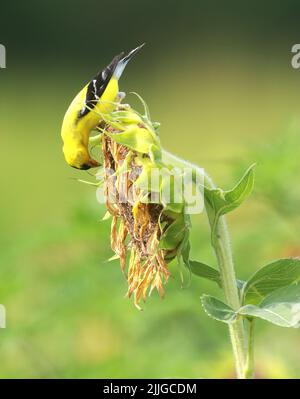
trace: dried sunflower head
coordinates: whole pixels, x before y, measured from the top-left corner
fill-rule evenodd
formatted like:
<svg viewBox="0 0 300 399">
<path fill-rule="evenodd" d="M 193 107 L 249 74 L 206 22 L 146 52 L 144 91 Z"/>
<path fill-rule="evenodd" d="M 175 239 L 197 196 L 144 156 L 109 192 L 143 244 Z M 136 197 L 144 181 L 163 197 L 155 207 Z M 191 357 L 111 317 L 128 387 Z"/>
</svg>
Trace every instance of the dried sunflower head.
<svg viewBox="0 0 300 399">
<path fill-rule="evenodd" d="M 183 197 L 175 198 L 174 184 L 179 172 L 172 167 L 163 163 L 161 156 L 161 148 L 157 130 L 157 125 L 151 122 L 145 103 L 145 114 L 141 115 L 127 105 L 119 105 L 116 110 L 106 117 L 105 124 L 101 127 L 102 135 L 103 169 L 104 191 L 107 210 L 112 215 L 111 236 L 111 247 L 115 254 L 120 260 L 122 270 L 127 277 L 128 285 L 127 297 L 133 296 L 135 305 L 140 308 L 139 303 L 141 299 L 145 300 L 147 295 L 156 289 L 162 298 L 164 294 L 163 284 L 168 281 L 170 274 L 168 263 L 176 257 L 185 260 L 189 247 L 188 239 L 189 229 L 189 218 L 186 214 Z"/>
</svg>

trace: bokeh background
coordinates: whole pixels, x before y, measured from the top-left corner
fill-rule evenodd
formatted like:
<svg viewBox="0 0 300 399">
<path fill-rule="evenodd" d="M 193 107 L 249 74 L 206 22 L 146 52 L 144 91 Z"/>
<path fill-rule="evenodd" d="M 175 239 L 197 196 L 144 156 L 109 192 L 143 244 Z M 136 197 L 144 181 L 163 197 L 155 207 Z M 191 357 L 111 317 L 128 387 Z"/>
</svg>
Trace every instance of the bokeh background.
<svg viewBox="0 0 300 399">
<path fill-rule="evenodd" d="M 182 288 L 175 264 L 164 301 L 153 294 L 142 312 L 137 311 L 131 302 L 124 298 L 126 286 L 117 261 L 109 263 L 109 222 L 100 222 L 105 209 L 97 203 L 94 188 L 77 182 L 75 178 L 91 179 L 87 173 L 74 171 L 64 163 L 61 148 L 60 127 L 65 110 L 76 92 L 118 52 L 130 49 L 143 42 L 148 44 L 128 67 L 121 80 L 122 91 L 138 91 L 148 103 L 153 119 L 162 122 L 161 139 L 166 148 L 204 167 L 222 187 L 230 188 L 246 167 L 257 161 L 256 189 L 252 197 L 228 218 L 233 240 L 232 244 L 239 277 L 246 279 L 259 267 L 275 258 L 300 255 L 299 225 L 300 71 L 291 68 L 291 46 L 299 41 L 299 1 L 187 1 L 127 0 L 48 1 L 29 0 L 25 2 L 3 2 L 0 11 L 0 42 L 7 47 L 7 69 L 0 71 L 1 152 L 0 241 L 0 302 L 7 308 L 7 328 L 0 330 L 0 377 L 17 378 L 179 377 L 228 378 L 234 374 L 226 326 L 207 318 L 200 305 L 199 297 L 204 292 L 219 296 L 218 288 L 195 277 Z M 299 332 L 257 322 L 256 352 L 258 377 L 273 378 L 300 378 Z M 192 252 L 194 258 L 216 265 L 209 243 L 209 235 L 205 215 L 193 217 Z"/>
</svg>

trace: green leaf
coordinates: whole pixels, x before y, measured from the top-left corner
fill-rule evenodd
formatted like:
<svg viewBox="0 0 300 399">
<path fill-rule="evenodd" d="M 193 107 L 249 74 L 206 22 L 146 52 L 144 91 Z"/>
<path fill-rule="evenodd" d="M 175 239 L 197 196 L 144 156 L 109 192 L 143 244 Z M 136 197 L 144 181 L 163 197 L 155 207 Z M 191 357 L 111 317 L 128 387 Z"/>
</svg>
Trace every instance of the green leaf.
<svg viewBox="0 0 300 399">
<path fill-rule="evenodd" d="M 221 287 L 221 279 L 219 271 L 204 263 L 192 260 L 190 260 L 189 263 L 190 269 L 192 273 L 200 277 L 207 279 L 216 283 Z"/>
<path fill-rule="evenodd" d="M 209 316 L 216 320 L 229 324 L 234 322 L 235 321 L 237 316 L 235 311 L 230 307 L 218 299 L 214 297 L 207 295 L 202 295 L 201 298 L 202 305 L 205 311 L 208 315 Z"/>
<path fill-rule="evenodd" d="M 250 304 L 243 307 L 239 310 L 239 314 L 253 317 L 257 317 L 270 322 L 273 324 L 283 327 L 287 327 L 300 328 L 300 284 L 294 284 L 275 290 L 266 296 L 259 306 Z"/>
<path fill-rule="evenodd" d="M 247 170 L 244 175 L 236 186 L 231 190 L 225 191 L 219 188 L 211 189 L 205 188 L 205 199 L 211 208 L 209 215 L 212 220 L 214 226 L 215 226 L 220 216 L 221 216 L 233 210 L 239 206 L 244 201 L 249 197 L 253 189 L 254 183 L 254 170 L 255 164 L 252 164 Z"/>
<path fill-rule="evenodd" d="M 244 288 L 244 299 L 243 303 L 249 303 L 256 304 L 266 297 L 270 293 L 278 289 L 300 281 L 300 259 L 294 258 L 290 258 L 288 259 L 280 259 L 269 264 L 263 267 L 259 270 L 249 279 Z"/>
<path fill-rule="evenodd" d="M 190 270 L 193 274 L 198 276 L 209 280 L 214 282 L 218 284 L 220 288 L 222 287 L 222 283 L 221 278 L 219 271 L 208 265 L 202 262 L 197 261 L 189 260 L 189 265 Z M 241 292 L 245 284 L 245 282 L 241 280 L 237 279 L 236 282 L 238 290 Z"/>
<path fill-rule="evenodd" d="M 240 205 L 243 201 L 251 195 L 254 185 L 254 169 L 256 165 L 257 164 L 252 164 L 247 170 L 244 175 L 239 182 L 232 190 L 226 191 L 225 192 L 225 200 L 233 206 L 232 210 L 233 209 Z M 227 212 L 226 213 L 230 211 L 231 207 L 229 205 L 230 209 L 225 211 Z"/>
</svg>

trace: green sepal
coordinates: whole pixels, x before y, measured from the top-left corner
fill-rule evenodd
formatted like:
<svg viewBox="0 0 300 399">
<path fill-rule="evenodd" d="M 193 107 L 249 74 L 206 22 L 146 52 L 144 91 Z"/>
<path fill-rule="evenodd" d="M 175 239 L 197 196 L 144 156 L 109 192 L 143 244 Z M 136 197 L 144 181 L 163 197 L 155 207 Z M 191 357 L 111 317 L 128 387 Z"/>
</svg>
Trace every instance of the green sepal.
<svg viewBox="0 0 300 399">
<path fill-rule="evenodd" d="M 141 128 L 136 125 L 129 125 L 126 129 L 120 133 L 112 133 L 105 131 L 105 134 L 109 136 L 112 140 L 133 150 L 140 153 L 145 154 L 149 154 L 151 146 L 155 145 L 159 147 L 158 141 L 154 134 L 145 128 Z"/>
</svg>

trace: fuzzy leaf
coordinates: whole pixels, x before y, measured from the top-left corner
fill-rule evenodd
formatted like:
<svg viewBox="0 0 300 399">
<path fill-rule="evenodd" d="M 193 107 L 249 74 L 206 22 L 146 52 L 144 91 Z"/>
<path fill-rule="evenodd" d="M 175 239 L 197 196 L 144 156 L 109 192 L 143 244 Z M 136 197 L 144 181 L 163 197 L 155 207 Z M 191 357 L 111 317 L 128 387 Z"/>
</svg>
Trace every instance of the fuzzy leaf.
<svg viewBox="0 0 300 399">
<path fill-rule="evenodd" d="M 237 316 L 235 311 L 230 307 L 218 299 L 214 297 L 207 295 L 202 295 L 201 298 L 202 305 L 205 311 L 208 315 L 214 319 L 228 324 L 233 323 L 236 319 Z"/>
<path fill-rule="evenodd" d="M 233 205 L 229 206 L 230 210 L 225 210 L 225 214 L 226 213 L 240 205 L 245 199 L 249 197 L 252 192 L 254 185 L 254 169 L 256 165 L 252 164 L 247 170 L 244 175 L 239 182 L 232 190 L 226 191 L 225 192 L 225 199 L 227 203 L 228 203 Z M 234 207 L 231 210 L 231 206 Z"/>
<path fill-rule="evenodd" d="M 250 303 L 255 304 L 259 302 L 272 292 L 278 289 L 300 281 L 300 259 L 294 258 L 288 259 L 280 259 L 265 266 L 260 269 L 249 279 L 244 288 L 244 303 Z"/>
<path fill-rule="evenodd" d="M 253 317 L 257 317 L 270 322 L 271 323 L 283 327 L 287 327 L 300 328 L 300 284 L 294 284 L 275 290 L 266 296 L 259 306 L 250 304 L 243 307 L 239 310 L 239 314 Z"/>
<path fill-rule="evenodd" d="M 222 283 L 221 278 L 219 271 L 208 265 L 202 262 L 195 261 L 189 260 L 189 266 L 190 270 L 193 274 L 198 276 L 209 280 L 214 282 L 218 284 L 220 288 L 222 287 Z M 237 279 L 236 282 L 239 292 L 242 292 L 245 282 L 241 280 Z"/>
<path fill-rule="evenodd" d="M 190 260 L 189 263 L 190 269 L 192 273 L 198 276 L 212 281 L 215 282 L 221 287 L 221 279 L 219 271 L 204 263 L 192 260 Z"/>
</svg>

